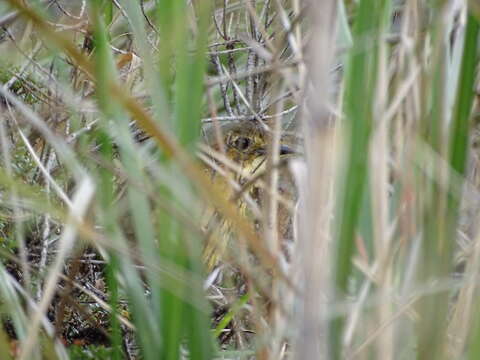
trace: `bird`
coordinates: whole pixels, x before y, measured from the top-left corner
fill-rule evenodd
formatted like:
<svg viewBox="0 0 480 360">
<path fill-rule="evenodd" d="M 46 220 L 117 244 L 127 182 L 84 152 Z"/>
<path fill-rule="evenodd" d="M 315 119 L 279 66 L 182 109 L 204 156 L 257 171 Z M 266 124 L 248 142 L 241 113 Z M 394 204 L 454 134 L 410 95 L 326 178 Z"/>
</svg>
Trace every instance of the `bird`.
<svg viewBox="0 0 480 360">
<path fill-rule="evenodd" d="M 221 191 L 228 200 L 235 203 L 238 209 L 239 216 L 243 216 L 252 221 L 259 232 L 261 228 L 261 216 L 264 200 L 268 193 L 265 184 L 265 176 L 267 172 L 267 165 L 268 150 L 271 133 L 267 127 L 257 121 L 239 121 L 234 123 L 224 124 L 219 128 L 210 127 L 205 133 L 205 143 L 203 159 L 206 164 L 205 170 L 209 175 L 212 182 L 212 191 Z M 294 138 L 290 136 L 282 136 L 280 141 L 279 154 L 280 162 L 276 165 L 279 170 L 279 185 L 277 191 L 280 198 L 277 216 L 279 238 L 292 238 L 292 204 L 296 198 L 296 192 L 293 179 L 288 170 L 287 164 L 289 159 L 298 155 Z M 202 223 L 207 235 L 203 251 L 203 261 L 208 272 L 224 261 L 229 255 L 229 248 L 235 238 L 235 234 L 228 219 L 223 219 L 216 210 L 209 205 L 204 212 Z"/>
</svg>

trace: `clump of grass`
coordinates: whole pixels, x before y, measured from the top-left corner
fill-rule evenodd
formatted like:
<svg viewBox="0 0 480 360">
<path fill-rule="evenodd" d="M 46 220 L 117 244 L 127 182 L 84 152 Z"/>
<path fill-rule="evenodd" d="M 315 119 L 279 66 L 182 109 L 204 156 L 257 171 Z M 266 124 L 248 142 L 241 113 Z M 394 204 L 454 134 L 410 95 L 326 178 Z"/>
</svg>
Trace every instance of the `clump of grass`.
<svg viewBox="0 0 480 360">
<path fill-rule="evenodd" d="M 0 5 L 0 25 L 4 27 L 0 55 L 0 192 L 0 295 L 1 303 L 0 352 L 3 358 L 113 358 L 178 359 L 247 358 L 270 359 L 299 358 L 460 359 L 478 357 L 478 229 L 476 225 L 479 206 L 475 122 L 478 52 L 478 8 L 468 2 L 330 1 L 138 1 L 39 2 L 29 6 L 18 0 L 9 0 Z M 251 171 L 232 138 L 230 129 L 260 128 L 264 143 Z M 213 269 L 203 265 L 202 249 L 214 239 L 226 245 Z M 256 143 L 248 137 L 240 144 Z"/>
</svg>

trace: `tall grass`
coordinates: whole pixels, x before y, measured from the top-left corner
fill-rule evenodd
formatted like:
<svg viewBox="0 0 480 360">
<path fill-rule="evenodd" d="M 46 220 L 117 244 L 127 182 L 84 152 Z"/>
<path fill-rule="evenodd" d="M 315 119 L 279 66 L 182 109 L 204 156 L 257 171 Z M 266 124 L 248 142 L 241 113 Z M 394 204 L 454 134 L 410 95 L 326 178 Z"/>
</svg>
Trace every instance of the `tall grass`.
<svg viewBox="0 0 480 360">
<path fill-rule="evenodd" d="M 474 1 L 302 1 L 297 0 L 187 1 L 174 0 L 57 2 L 8 0 L 0 4 L 0 139 L 1 145 L 0 192 L 0 300 L 3 325 L 0 329 L 0 358 L 8 358 L 283 359 L 477 359 L 480 352 L 477 278 L 479 274 L 478 217 L 480 202 L 478 175 L 477 81 L 479 14 Z M 266 133 L 262 159 L 251 173 L 228 157 L 231 126 L 254 123 Z M 224 242 L 226 249 L 213 268 L 204 264 L 203 247 L 215 241 Z M 284 155 L 287 145 L 296 153 Z"/>
</svg>

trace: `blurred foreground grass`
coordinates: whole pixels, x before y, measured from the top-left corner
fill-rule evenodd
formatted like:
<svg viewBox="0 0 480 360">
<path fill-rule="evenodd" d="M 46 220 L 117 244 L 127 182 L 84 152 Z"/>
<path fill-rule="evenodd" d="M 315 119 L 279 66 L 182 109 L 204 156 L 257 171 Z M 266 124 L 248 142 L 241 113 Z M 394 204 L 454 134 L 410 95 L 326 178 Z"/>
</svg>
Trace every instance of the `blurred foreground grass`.
<svg viewBox="0 0 480 360">
<path fill-rule="evenodd" d="M 0 314 L 0 357 L 27 359 L 173 359 L 186 358 L 199 359 L 479 359 L 480 353 L 478 213 L 480 208 L 479 180 L 477 79 L 479 7 L 475 1 L 323 1 L 277 0 L 213 1 L 153 0 L 30 1 L 7 0 L 0 3 Z"/>
</svg>

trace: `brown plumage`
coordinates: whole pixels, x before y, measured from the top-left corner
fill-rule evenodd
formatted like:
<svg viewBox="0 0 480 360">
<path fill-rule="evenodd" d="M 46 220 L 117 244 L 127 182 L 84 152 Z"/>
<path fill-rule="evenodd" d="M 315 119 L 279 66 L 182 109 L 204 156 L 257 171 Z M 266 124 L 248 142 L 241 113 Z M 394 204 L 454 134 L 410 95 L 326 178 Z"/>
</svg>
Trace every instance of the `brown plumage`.
<svg viewBox="0 0 480 360">
<path fill-rule="evenodd" d="M 226 161 L 214 160 L 214 166 L 206 168 L 212 179 L 212 188 L 223 193 L 227 199 L 235 202 L 239 210 L 239 216 L 245 216 L 253 221 L 255 218 L 252 213 L 255 207 L 262 208 L 263 199 L 266 193 L 264 187 L 260 186 L 261 181 L 265 181 L 266 164 L 268 143 L 268 134 L 258 123 L 248 122 L 243 122 L 222 127 L 223 146 L 216 141 L 212 130 L 207 138 L 207 142 L 214 151 L 218 152 L 221 148 L 225 148 Z M 209 208 L 205 211 L 204 226 L 209 235 L 204 248 L 203 256 L 207 269 L 211 269 L 219 263 L 228 253 L 228 248 L 235 236 L 228 220 L 222 219 L 215 209 Z M 278 230 L 280 238 L 291 237 L 291 204 L 296 197 L 293 182 L 286 166 L 286 159 L 296 155 L 283 136 L 280 147 L 279 182 L 278 193 L 283 201 L 279 202 L 278 217 Z M 233 186 L 232 182 L 238 184 L 236 190 Z M 236 171 L 230 171 L 233 166 Z M 246 202 L 250 196 L 250 203 Z"/>
</svg>

